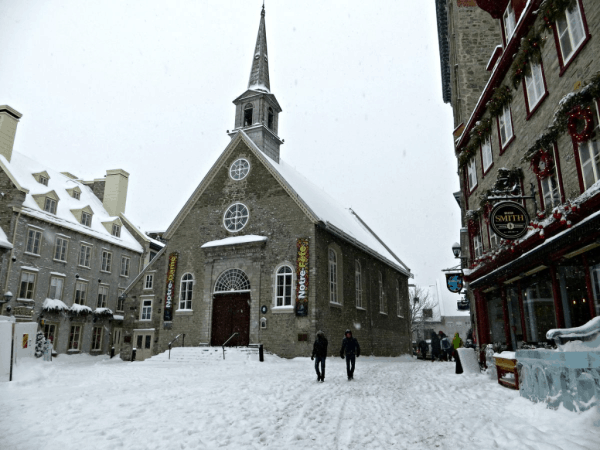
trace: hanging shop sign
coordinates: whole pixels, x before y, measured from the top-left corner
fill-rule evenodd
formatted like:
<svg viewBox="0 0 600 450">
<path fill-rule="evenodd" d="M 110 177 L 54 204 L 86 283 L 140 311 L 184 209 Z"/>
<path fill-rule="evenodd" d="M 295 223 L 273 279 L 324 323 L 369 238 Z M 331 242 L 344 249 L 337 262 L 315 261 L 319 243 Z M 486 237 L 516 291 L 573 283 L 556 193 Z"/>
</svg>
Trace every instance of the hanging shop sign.
<svg viewBox="0 0 600 450">
<path fill-rule="evenodd" d="M 454 274 L 450 273 L 446 274 L 446 278 L 447 286 L 448 290 L 453 293 L 460 293 L 464 286 L 462 274 Z"/>
<path fill-rule="evenodd" d="M 168 269 L 167 276 L 166 291 L 164 313 L 164 322 L 171 322 L 173 317 L 173 303 L 175 299 L 175 291 L 176 269 L 177 265 L 178 253 L 170 253 L 168 261 Z"/>
<path fill-rule="evenodd" d="M 511 201 L 508 201 L 497 204 L 490 213 L 490 225 L 495 233 L 501 238 L 512 240 L 517 239 L 523 236 L 527 233 L 529 221 L 530 220 L 526 209 L 518 203 Z"/>
<path fill-rule="evenodd" d="M 296 274 L 297 278 L 296 301 L 296 316 L 306 316 L 308 313 L 308 298 L 309 276 L 309 242 L 308 238 L 301 238 L 297 240 L 297 261 Z"/>
</svg>

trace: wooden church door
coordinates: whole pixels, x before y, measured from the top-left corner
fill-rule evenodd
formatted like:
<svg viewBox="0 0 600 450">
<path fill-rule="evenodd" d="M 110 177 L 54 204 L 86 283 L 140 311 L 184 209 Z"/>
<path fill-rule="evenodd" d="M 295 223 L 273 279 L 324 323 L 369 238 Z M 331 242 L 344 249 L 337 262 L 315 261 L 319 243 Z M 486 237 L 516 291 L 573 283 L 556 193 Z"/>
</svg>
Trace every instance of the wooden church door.
<svg viewBox="0 0 600 450">
<path fill-rule="evenodd" d="M 212 330 L 211 341 L 211 345 L 216 346 L 220 346 L 234 333 L 239 333 L 227 343 L 230 346 L 247 346 L 249 342 L 250 312 L 250 293 L 233 293 L 231 294 L 220 294 L 214 295 L 213 302 Z"/>
</svg>

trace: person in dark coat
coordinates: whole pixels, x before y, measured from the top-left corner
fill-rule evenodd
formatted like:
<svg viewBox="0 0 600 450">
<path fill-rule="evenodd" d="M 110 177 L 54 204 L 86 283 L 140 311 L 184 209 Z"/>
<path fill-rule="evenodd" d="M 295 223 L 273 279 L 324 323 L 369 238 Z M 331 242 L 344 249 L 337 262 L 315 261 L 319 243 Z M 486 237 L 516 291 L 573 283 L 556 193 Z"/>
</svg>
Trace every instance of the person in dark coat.
<svg viewBox="0 0 600 450">
<path fill-rule="evenodd" d="M 349 381 L 353 379 L 353 374 L 355 369 L 355 365 L 356 357 L 360 357 L 360 347 L 358 342 L 356 338 L 352 337 L 352 332 L 348 328 L 345 332 L 345 337 L 342 342 L 342 346 L 340 351 L 340 355 L 342 359 L 346 358 L 347 375 Z"/>
<path fill-rule="evenodd" d="M 441 349 L 441 345 L 439 337 L 436 333 L 432 331 L 431 334 L 432 359 L 432 362 L 440 358 Z"/>
<path fill-rule="evenodd" d="M 327 356 L 327 352 L 328 342 L 323 332 L 324 331 L 318 331 L 316 337 L 313 348 L 311 359 L 313 361 L 316 357 L 315 364 L 315 369 L 317 376 L 317 381 L 324 382 L 325 372 L 325 361 Z M 319 365 L 321 366 L 321 370 L 319 370 Z"/>
<path fill-rule="evenodd" d="M 427 359 L 428 345 L 425 340 L 421 340 L 419 343 L 419 349 L 422 356 L 425 361 L 426 357 Z"/>
<path fill-rule="evenodd" d="M 442 353 L 442 360 L 447 361 L 451 360 L 452 350 L 452 345 L 450 341 L 447 336 L 446 334 L 441 331 L 440 330 L 439 334 Z"/>
</svg>

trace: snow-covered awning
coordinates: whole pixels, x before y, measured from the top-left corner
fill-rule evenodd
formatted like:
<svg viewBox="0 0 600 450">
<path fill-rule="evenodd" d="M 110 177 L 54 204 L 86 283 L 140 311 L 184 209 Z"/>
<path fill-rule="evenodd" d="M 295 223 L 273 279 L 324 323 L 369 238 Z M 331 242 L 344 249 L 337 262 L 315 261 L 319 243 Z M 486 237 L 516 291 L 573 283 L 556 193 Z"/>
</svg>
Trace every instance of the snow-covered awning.
<svg viewBox="0 0 600 450">
<path fill-rule="evenodd" d="M 268 238 L 264 236 L 252 235 L 246 235 L 242 236 L 237 236 L 225 238 L 220 240 L 210 241 L 202 245 L 201 248 L 206 248 L 224 246 L 257 242 L 267 241 Z"/>
</svg>

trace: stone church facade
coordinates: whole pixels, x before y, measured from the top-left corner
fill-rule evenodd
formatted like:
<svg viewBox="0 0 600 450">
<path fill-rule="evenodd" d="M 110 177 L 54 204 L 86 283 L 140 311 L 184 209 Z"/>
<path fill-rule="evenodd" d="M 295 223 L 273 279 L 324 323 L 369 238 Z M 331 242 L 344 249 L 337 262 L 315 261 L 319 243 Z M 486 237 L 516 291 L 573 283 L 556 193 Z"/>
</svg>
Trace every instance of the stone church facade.
<svg viewBox="0 0 600 450">
<path fill-rule="evenodd" d="M 313 185 L 280 159 L 279 147 L 284 143 L 277 135 L 280 107 L 270 89 L 264 13 L 263 9 L 248 90 L 233 102 L 236 106 L 235 129 L 229 134 L 233 138 L 163 236 L 167 244 L 152 262 L 129 286 L 125 293 L 124 341 L 120 358 L 130 359 L 134 347 L 137 359 L 143 359 L 166 350 L 170 341 L 180 334 L 185 334 L 185 346 L 221 345 L 235 333 L 229 345 L 263 344 L 266 350 L 284 357 L 309 356 L 316 331 L 323 330 L 330 339 L 330 353 L 336 354 L 345 329 L 350 328 L 358 339 L 365 354 L 390 356 L 411 352 L 408 288 L 410 271 L 352 210 L 341 208 L 319 188 Z"/>
</svg>

